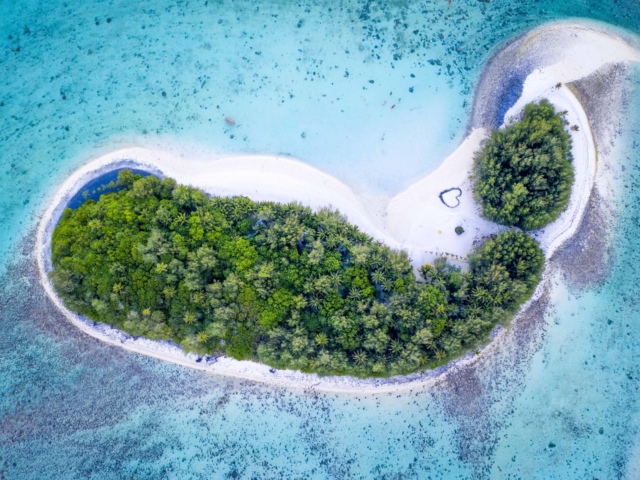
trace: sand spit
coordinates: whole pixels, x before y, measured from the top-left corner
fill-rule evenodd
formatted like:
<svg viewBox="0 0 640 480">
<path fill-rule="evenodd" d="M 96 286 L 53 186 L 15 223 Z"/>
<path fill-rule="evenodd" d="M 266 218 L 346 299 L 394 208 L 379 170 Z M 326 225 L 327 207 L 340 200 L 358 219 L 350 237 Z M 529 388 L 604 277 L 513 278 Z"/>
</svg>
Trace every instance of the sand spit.
<svg viewBox="0 0 640 480">
<path fill-rule="evenodd" d="M 475 93 L 470 129 L 483 128 L 498 128 L 504 121 L 508 110 L 519 100 L 528 101 L 524 94 L 525 83 L 535 83 L 544 76 L 553 86 L 558 82 L 568 83 L 587 77 L 605 65 L 640 60 L 639 52 L 632 45 L 629 40 L 611 32 L 610 26 L 604 27 L 599 22 L 585 20 L 580 22 L 570 21 L 560 21 L 538 27 L 506 44 L 501 50 L 490 59 L 482 74 Z"/>
<path fill-rule="evenodd" d="M 55 304 L 73 324 L 93 337 L 129 350 L 192 368 L 223 375 L 263 382 L 284 387 L 348 393 L 380 393 L 423 389 L 480 357 L 469 354 L 438 369 L 402 377 L 362 380 L 351 377 L 324 377 L 292 371 L 276 371 L 267 366 L 253 362 L 186 354 L 175 343 L 135 338 L 108 325 L 97 323 L 69 311 L 55 294 L 46 272 L 51 270 L 50 239 L 57 220 L 68 201 L 92 179 L 118 168 L 135 167 L 175 178 L 178 182 L 194 185 L 214 195 L 244 195 L 254 200 L 295 201 L 314 208 L 330 205 L 337 208 L 364 231 L 391 247 L 408 249 L 415 265 L 421 265 L 438 253 L 447 252 L 464 259 L 476 238 L 498 231 L 498 227 L 481 218 L 469 190 L 468 174 L 472 166 L 473 154 L 486 136 L 487 119 L 497 118 L 489 106 L 505 96 L 511 84 L 491 83 L 490 79 L 499 79 L 515 64 L 519 74 L 527 72 L 522 81 L 522 92 L 515 104 L 504 107 L 508 117 L 518 115 L 525 103 L 547 97 L 559 110 L 567 110 L 569 123 L 579 125 L 579 130 L 572 133 L 576 179 L 569 207 L 557 221 L 535 234 L 549 259 L 562 243 L 575 234 L 590 196 L 597 167 L 596 145 L 589 122 L 580 102 L 567 86 L 555 87 L 558 82 L 565 84 L 587 76 L 611 62 L 640 61 L 640 55 L 621 38 L 591 26 L 561 23 L 539 28 L 511 43 L 491 60 L 478 89 L 472 125 L 481 119 L 461 146 L 434 172 L 392 199 L 383 214 L 372 215 L 367 212 L 365 201 L 342 182 L 301 162 L 282 157 L 253 155 L 213 160 L 189 156 L 187 172 L 184 168 L 185 160 L 181 155 L 135 147 L 115 151 L 90 162 L 72 174 L 54 196 L 39 225 L 36 242 L 36 254 L 42 285 Z M 440 200 L 439 193 L 450 188 L 460 188 L 459 206 L 451 209 Z M 538 299 L 548 284 L 549 265 L 544 278 L 533 297 L 523 308 L 522 313 Z M 483 351 L 498 348 L 505 331 L 497 331 L 494 340 Z M 452 231 L 459 224 L 468 232 L 459 237 Z M 521 61 L 514 64 L 515 54 Z M 517 317 L 512 328 L 517 328 Z"/>
<path fill-rule="evenodd" d="M 591 75 L 571 85 L 588 115 L 596 143 L 598 154 L 598 172 L 605 174 L 597 176 L 590 198 L 577 233 L 558 249 L 553 259 L 554 267 L 558 268 L 569 287 L 575 289 L 582 289 L 593 285 L 602 284 L 608 276 L 612 266 L 614 255 L 610 232 L 618 213 L 614 207 L 613 199 L 606 197 L 613 190 L 611 183 L 616 174 L 616 160 L 611 158 L 611 147 L 617 140 L 619 132 L 622 127 L 618 114 L 626 105 L 626 94 L 632 86 L 629 80 L 629 67 L 624 64 L 613 64 L 602 68 Z"/>
</svg>

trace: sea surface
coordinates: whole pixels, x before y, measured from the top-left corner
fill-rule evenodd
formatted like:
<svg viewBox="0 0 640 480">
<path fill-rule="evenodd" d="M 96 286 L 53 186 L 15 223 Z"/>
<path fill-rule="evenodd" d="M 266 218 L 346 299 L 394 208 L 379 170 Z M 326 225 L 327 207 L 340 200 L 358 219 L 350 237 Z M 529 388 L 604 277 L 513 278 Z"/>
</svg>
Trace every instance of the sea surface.
<svg viewBox="0 0 640 480">
<path fill-rule="evenodd" d="M 640 478 L 640 311 L 638 304 L 640 277 L 640 88 L 630 88 L 610 154 L 615 160 L 613 245 L 607 277 L 597 285 L 579 288 L 555 276 L 548 310 L 530 341 L 500 369 L 480 368 L 457 381 L 425 390 L 374 396 L 299 392 L 205 374 L 104 345 L 70 326 L 49 302 L 37 281 L 32 253 L 35 225 L 61 181 L 85 162 L 112 149 L 134 145 L 205 149 L 214 155 L 260 153 L 291 155 L 341 179 L 362 195 L 394 195 L 437 167 L 466 135 L 475 87 L 486 62 L 504 43 L 538 25 L 561 19 L 591 19 L 640 34 L 640 1 L 444 0 L 421 2 L 307 1 L 35 1 L 1 0 L 0 5 L 0 467 L 0 479 L 172 478 L 323 479 L 532 478 L 585 479 Z M 640 85 L 640 68 L 631 71 L 634 85 Z"/>
</svg>

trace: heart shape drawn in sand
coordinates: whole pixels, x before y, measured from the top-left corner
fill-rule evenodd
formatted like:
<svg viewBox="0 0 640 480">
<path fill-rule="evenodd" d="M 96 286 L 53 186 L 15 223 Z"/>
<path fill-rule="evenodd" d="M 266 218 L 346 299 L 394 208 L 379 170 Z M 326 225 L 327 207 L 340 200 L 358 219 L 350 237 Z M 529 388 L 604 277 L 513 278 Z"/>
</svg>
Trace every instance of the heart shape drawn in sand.
<svg viewBox="0 0 640 480">
<path fill-rule="evenodd" d="M 458 187 L 454 187 L 440 192 L 439 197 L 442 203 L 449 208 L 457 208 L 460 204 L 460 198 L 462 194 L 462 190 Z"/>
</svg>

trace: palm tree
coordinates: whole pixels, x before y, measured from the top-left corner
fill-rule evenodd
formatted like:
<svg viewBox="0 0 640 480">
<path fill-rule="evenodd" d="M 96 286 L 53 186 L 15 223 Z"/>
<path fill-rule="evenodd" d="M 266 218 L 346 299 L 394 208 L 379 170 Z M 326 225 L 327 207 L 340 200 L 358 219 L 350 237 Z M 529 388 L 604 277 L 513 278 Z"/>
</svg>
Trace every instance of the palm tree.
<svg viewBox="0 0 640 480">
<path fill-rule="evenodd" d="M 402 250 L 391 250 L 389 256 L 389 260 L 391 264 L 392 269 L 397 272 L 402 272 L 406 271 L 410 269 L 410 264 L 408 255 L 406 251 Z"/>
<path fill-rule="evenodd" d="M 364 314 L 367 310 L 369 307 L 369 302 L 365 300 L 366 301 L 362 301 L 358 302 L 357 307 L 357 311 L 362 314 Z"/>
<path fill-rule="evenodd" d="M 443 278 L 438 278 L 433 282 L 433 286 L 437 289 L 443 292 L 446 290 L 446 283 Z"/>
<path fill-rule="evenodd" d="M 474 304 L 469 306 L 466 308 L 469 317 L 477 317 L 481 314 L 481 310 L 482 311 L 480 307 Z"/>
<path fill-rule="evenodd" d="M 199 343 L 205 343 L 209 338 L 206 332 L 202 331 L 196 335 L 196 338 Z"/>
<path fill-rule="evenodd" d="M 88 222 L 87 226 L 89 229 L 98 230 L 101 228 L 102 228 L 102 223 L 97 219 L 93 219 Z"/>
<path fill-rule="evenodd" d="M 473 274 L 469 271 L 467 271 L 461 274 L 463 282 L 470 284 L 473 279 Z"/>
<path fill-rule="evenodd" d="M 325 243 L 328 248 L 334 248 L 339 245 L 341 240 L 338 236 L 333 233 L 330 233 L 327 238 Z"/>
<path fill-rule="evenodd" d="M 197 319 L 195 313 L 191 312 L 187 312 L 184 317 L 184 322 L 190 325 L 194 323 Z"/>
<path fill-rule="evenodd" d="M 298 310 L 303 310 L 308 304 L 307 300 L 306 299 L 303 295 L 299 295 L 295 297 L 294 296 L 295 308 Z"/>
<path fill-rule="evenodd" d="M 355 352 L 354 351 L 353 358 L 356 364 L 360 365 L 364 365 L 365 364 L 367 359 L 367 355 L 365 351 L 359 350 Z"/>
<path fill-rule="evenodd" d="M 378 268 L 383 265 L 383 261 L 382 257 L 379 253 L 375 252 L 377 253 L 372 254 L 370 258 L 369 259 L 369 263 L 370 267 L 374 268 Z"/>
<path fill-rule="evenodd" d="M 171 298 L 175 295 L 176 291 L 176 289 L 175 288 L 171 286 L 168 286 L 163 289 L 163 294 L 164 294 L 166 298 Z"/>
<path fill-rule="evenodd" d="M 192 297 L 193 302 L 196 304 L 200 304 L 204 301 L 205 295 L 201 292 L 196 292 Z"/>
<path fill-rule="evenodd" d="M 327 345 L 328 343 L 328 338 L 326 334 L 324 333 L 320 333 L 316 335 L 315 340 L 317 344 L 321 347 L 323 347 Z"/>
<path fill-rule="evenodd" d="M 399 355 L 404 350 L 404 346 L 402 342 L 401 341 L 396 339 L 397 340 L 392 340 L 390 347 L 391 351 L 394 355 Z"/>
<path fill-rule="evenodd" d="M 487 302 L 489 305 L 494 306 L 492 307 L 498 306 L 502 303 L 503 297 L 502 295 L 494 295 L 490 296 Z"/>
<path fill-rule="evenodd" d="M 313 281 L 309 280 L 303 285 L 303 292 L 307 294 L 309 294 L 313 292 L 315 286 Z"/>
<path fill-rule="evenodd" d="M 321 307 L 322 303 L 320 299 L 318 297 L 314 296 L 312 296 L 308 303 L 314 310 L 318 310 Z"/>
<path fill-rule="evenodd" d="M 113 291 L 114 293 L 118 293 L 121 292 L 123 287 L 122 284 L 118 283 L 117 283 L 113 285 Z"/>
<path fill-rule="evenodd" d="M 245 213 L 242 208 L 234 208 L 234 209 L 231 215 L 231 219 L 235 222 L 237 222 L 241 220 L 245 217 Z"/>
<path fill-rule="evenodd" d="M 326 295 L 332 290 L 332 282 L 329 276 L 322 276 L 317 279 L 315 283 L 315 287 L 316 291 L 320 292 L 321 294 Z"/>
<path fill-rule="evenodd" d="M 338 288 L 340 285 L 342 281 L 342 277 L 338 272 L 334 272 L 329 275 L 329 279 L 333 288 Z"/>
<path fill-rule="evenodd" d="M 303 231 L 304 239 L 304 240 L 309 243 L 313 242 L 315 240 L 316 234 L 315 230 L 311 229 L 307 229 Z"/>
<path fill-rule="evenodd" d="M 188 220 L 187 215 L 184 213 L 180 213 L 176 218 L 176 222 L 180 225 L 181 225 L 185 224 Z"/>
<path fill-rule="evenodd" d="M 206 230 L 210 230 L 212 228 L 213 224 L 213 217 L 210 212 L 206 211 L 203 212 L 201 209 L 198 211 L 198 215 L 201 223 Z"/>
<path fill-rule="evenodd" d="M 330 232 L 324 228 L 319 228 L 319 229 L 316 236 L 319 240 L 326 241 L 330 235 Z"/>
<path fill-rule="evenodd" d="M 485 303 L 488 298 L 489 294 L 489 293 L 485 288 L 481 286 L 478 286 L 473 289 L 472 294 L 473 297 L 482 303 Z"/>
<path fill-rule="evenodd" d="M 423 367 L 428 363 L 428 356 L 426 355 L 421 355 L 420 358 L 420 366 Z"/>
<path fill-rule="evenodd" d="M 385 277 L 384 273 L 380 270 L 375 270 L 371 275 L 372 280 L 378 285 L 382 284 L 385 278 Z"/>
<path fill-rule="evenodd" d="M 357 288 L 352 288 L 349 293 L 349 297 L 352 299 L 356 300 L 360 300 L 362 297 L 362 292 Z"/>
</svg>

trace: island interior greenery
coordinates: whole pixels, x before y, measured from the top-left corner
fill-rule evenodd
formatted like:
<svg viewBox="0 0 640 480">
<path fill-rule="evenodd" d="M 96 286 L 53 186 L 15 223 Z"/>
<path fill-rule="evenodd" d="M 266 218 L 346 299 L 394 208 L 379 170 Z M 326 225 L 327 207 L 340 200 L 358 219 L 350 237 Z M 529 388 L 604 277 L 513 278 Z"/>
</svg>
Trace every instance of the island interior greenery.
<svg viewBox="0 0 640 480">
<path fill-rule="evenodd" d="M 547 100 L 542 100 L 539 104 L 531 103 L 525 107 L 521 120 L 493 133 L 475 159 L 474 172 L 474 193 L 482 206 L 483 216 L 502 225 L 519 227 L 526 230 L 534 230 L 545 226 L 556 219 L 567 208 L 574 179 L 571 150 L 571 138 L 564 128 L 568 123 L 563 117 L 567 112 L 557 113 L 553 105 Z"/>
<path fill-rule="evenodd" d="M 361 377 L 405 374 L 428 368 L 458 355 L 482 342 L 497 323 L 507 321 L 532 293 L 540 279 L 544 257 L 537 243 L 523 231 L 509 230 L 488 239 L 470 255 L 467 272 L 441 258 L 421 268 L 418 281 L 405 252 L 390 249 L 358 230 L 336 211 L 324 208 L 316 213 L 300 205 L 252 201 L 245 197 L 209 198 L 202 191 L 153 176 L 143 178 L 124 169 L 119 176 L 120 191 L 102 195 L 98 201 L 88 200 L 75 210 L 66 209 L 52 236 L 53 285 L 67 307 L 99 322 L 109 323 L 131 334 L 156 339 L 172 339 L 189 351 L 261 361 L 274 367 L 329 374 L 348 374 Z"/>
</svg>

